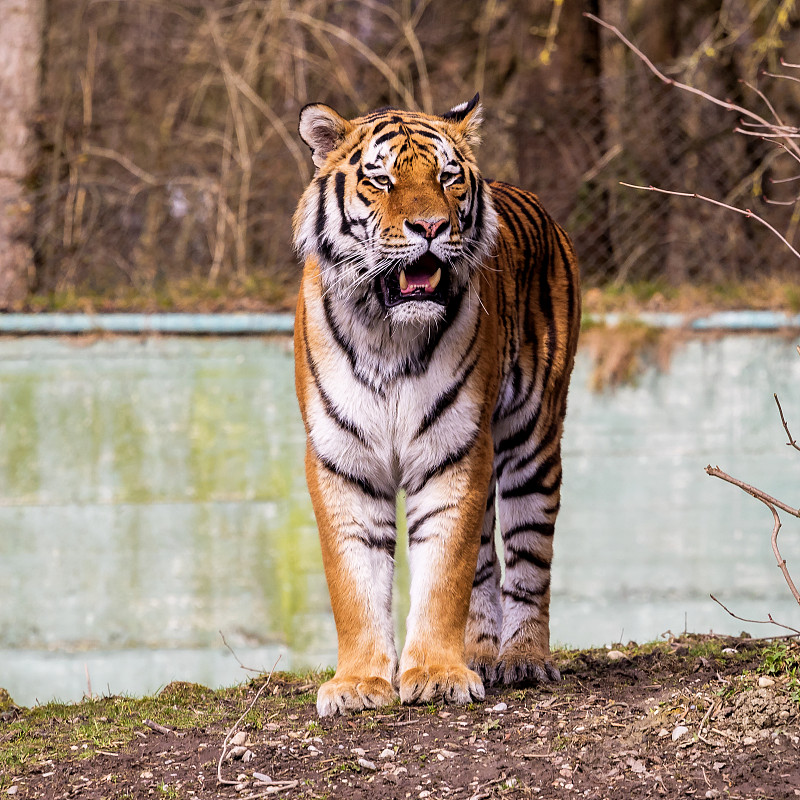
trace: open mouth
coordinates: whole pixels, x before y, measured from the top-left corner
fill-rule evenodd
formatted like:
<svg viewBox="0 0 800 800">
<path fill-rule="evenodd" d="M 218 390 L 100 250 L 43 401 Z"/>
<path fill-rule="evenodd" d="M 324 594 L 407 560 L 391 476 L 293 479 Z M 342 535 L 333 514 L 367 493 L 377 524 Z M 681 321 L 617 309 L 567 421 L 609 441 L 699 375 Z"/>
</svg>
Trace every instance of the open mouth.
<svg viewBox="0 0 800 800">
<path fill-rule="evenodd" d="M 428 251 L 416 261 L 394 268 L 387 274 L 379 277 L 377 281 L 378 292 L 385 307 L 389 308 L 410 301 L 431 301 L 445 306 L 447 301 L 448 279 L 447 266 L 439 259 Z"/>
</svg>

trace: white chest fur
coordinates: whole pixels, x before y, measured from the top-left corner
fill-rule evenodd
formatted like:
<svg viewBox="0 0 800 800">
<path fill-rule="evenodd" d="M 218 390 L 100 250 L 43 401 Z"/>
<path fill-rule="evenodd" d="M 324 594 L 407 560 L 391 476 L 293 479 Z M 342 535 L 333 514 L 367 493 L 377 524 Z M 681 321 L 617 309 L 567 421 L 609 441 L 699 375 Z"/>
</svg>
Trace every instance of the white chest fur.
<svg viewBox="0 0 800 800">
<path fill-rule="evenodd" d="M 353 476 L 389 492 L 419 484 L 437 463 L 474 437 L 479 421 L 483 395 L 475 373 L 470 370 L 475 329 L 481 304 L 465 301 L 458 315 L 436 339 L 435 347 L 426 350 L 426 332 L 401 330 L 387 337 L 385 331 L 370 332 L 354 321 L 352 327 L 343 331 L 340 319 L 335 333 L 321 303 L 308 303 L 308 325 L 315 327 L 315 346 L 306 417 L 312 444 L 319 457 Z M 347 346 L 341 342 L 343 332 L 347 337 Z"/>
</svg>

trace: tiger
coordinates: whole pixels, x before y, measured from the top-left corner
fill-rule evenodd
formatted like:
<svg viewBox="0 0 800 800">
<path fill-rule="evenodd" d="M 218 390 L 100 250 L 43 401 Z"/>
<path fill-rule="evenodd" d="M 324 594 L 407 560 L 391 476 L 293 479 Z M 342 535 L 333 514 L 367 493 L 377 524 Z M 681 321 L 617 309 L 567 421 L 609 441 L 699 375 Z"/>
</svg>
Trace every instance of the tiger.
<svg viewBox="0 0 800 800">
<path fill-rule="evenodd" d="M 579 274 L 572 242 L 531 192 L 482 178 L 473 154 L 480 140 L 482 109 L 478 95 L 439 116 L 388 107 L 348 120 L 327 105 L 315 102 L 300 110 L 299 135 L 310 148 L 315 174 L 300 198 L 293 220 L 294 245 L 304 265 L 297 303 L 294 340 L 296 390 L 306 433 L 305 475 L 319 531 L 322 558 L 338 640 L 336 674 L 319 687 L 316 705 L 320 717 L 401 703 L 447 702 L 462 705 L 485 699 L 485 684 L 537 684 L 561 679 L 549 646 L 549 608 L 554 525 L 560 507 L 562 429 L 580 322 Z M 398 491 L 405 491 L 410 593 L 405 642 L 398 662 L 391 611 Z M 503 580 L 494 536 L 499 522 L 505 570 Z"/>
</svg>

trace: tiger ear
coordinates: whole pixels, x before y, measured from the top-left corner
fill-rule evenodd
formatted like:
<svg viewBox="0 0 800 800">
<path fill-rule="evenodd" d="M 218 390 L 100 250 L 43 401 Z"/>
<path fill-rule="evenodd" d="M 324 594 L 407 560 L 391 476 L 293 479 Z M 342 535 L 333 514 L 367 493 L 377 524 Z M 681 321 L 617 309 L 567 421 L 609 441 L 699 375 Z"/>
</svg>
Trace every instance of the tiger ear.
<svg viewBox="0 0 800 800">
<path fill-rule="evenodd" d="M 351 123 L 338 114 L 333 108 L 321 103 L 317 103 L 304 106 L 300 113 L 299 126 L 299 132 L 302 139 L 311 148 L 313 164 L 318 168 L 323 166 L 329 153 L 336 149 L 352 129 Z"/>
<path fill-rule="evenodd" d="M 477 146 L 481 139 L 479 129 L 483 119 L 482 107 L 479 102 L 480 96 L 477 92 L 472 99 L 454 107 L 441 116 L 449 122 L 455 130 L 455 136 L 464 140 L 472 147 Z"/>
</svg>

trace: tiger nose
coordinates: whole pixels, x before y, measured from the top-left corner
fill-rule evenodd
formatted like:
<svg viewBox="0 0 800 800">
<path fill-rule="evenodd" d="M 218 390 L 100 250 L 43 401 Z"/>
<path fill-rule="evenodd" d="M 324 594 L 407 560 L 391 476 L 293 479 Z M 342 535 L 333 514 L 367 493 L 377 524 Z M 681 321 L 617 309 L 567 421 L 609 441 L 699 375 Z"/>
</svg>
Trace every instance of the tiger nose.
<svg viewBox="0 0 800 800">
<path fill-rule="evenodd" d="M 405 219 L 405 223 L 411 231 L 421 235 L 426 239 L 431 241 L 445 229 L 449 223 L 448 219 L 444 218 L 427 219 L 422 218 L 414 220 Z"/>
</svg>

